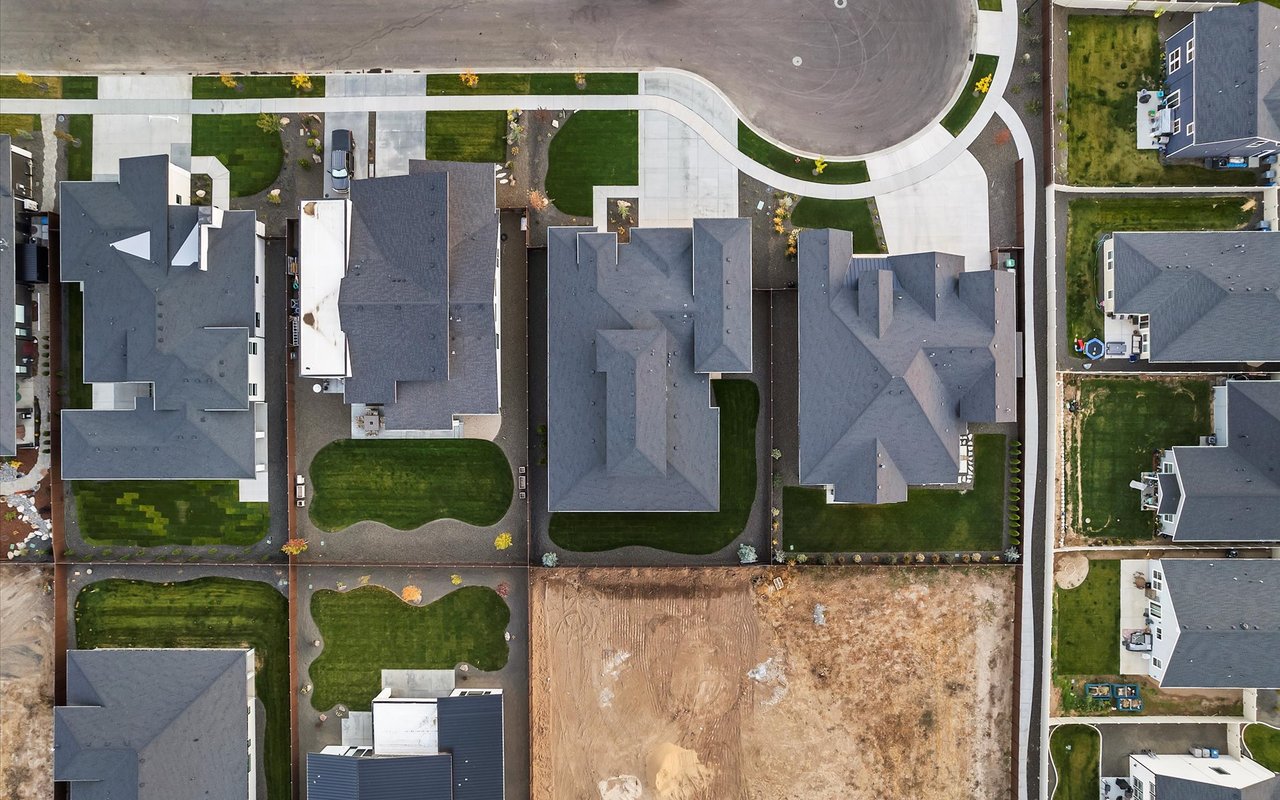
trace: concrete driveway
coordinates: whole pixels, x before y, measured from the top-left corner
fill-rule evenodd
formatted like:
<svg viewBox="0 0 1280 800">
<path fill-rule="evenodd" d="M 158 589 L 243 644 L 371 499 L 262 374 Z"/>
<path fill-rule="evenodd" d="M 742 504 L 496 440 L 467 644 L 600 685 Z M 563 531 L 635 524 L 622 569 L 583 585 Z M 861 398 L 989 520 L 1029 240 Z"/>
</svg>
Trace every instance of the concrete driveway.
<svg viewBox="0 0 1280 800">
<path fill-rule="evenodd" d="M 601 0 L 492 0 L 458 3 L 441 0 L 377 0 L 356 6 L 337 0 L 227 0 L 218 4 L 141 0 L 125 4 L 110 0 L 57 1 L 40 4 L 0 4 L 0 72 L 216 72 L 220 70 L 425 69 L 456 71 L 465 68 L 641 69 L 657 66 L 685 69 L 705 76 L 726 92 L 753 125 L 792 145 L 833 156 L 866 154 L 903 141 L 943 113 L 965 78 L 977 14 L 971 0 L 682 0 L 612 3 Z"/>
</svg>

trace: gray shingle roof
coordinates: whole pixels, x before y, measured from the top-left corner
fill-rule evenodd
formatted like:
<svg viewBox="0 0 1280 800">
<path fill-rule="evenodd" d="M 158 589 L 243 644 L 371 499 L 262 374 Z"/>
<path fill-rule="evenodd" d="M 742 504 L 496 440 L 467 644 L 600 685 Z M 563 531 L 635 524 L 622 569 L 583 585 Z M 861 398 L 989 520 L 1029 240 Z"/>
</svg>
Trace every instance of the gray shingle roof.
<svg viewBox="0 0 1280 800">
<path fill-rule="evenodd" d="M 16 358 L 16 344 L 13 333 L 15 327 L 16 267 L 16 201 L 13 191 L 11 140 L 9 134 L 0 134 L 0 237 L 5 243 L 0 249 L 0 330 L 6 333 L 0 337 L 0 363 L 6 366 L 0 370 L 0 456 L 12 456 L 17 452 L 16 419 L 16 375 L 13 368 Z"/>
<path fill-rule="evenodd" d="M 962 256 L 928 253 L 875 258 L 852 257 L 852 235 L 845 231 L 815 230 L 801 233 L 798 253 L 800 482 L 808 485 L 833 485 L 836 502 L 881 503 L 904 501 L 908 485 L 957 483 L 959 471 L 959 439 L 969 422 L 1015 420 L 1015 276 L 1001 271 L 964 272 Z"/>
<path fill-rule="evenodd" d="M 67 651 L 66 705 L 55 709 L 54 732 L 54 780 L 71 782 L 72 800 L 167 800 L 198 797 L 213 800 L 242 800 L 249 794 L 248 753 L 248 668 L 245 650 L 185 650 L 107 649 Z"/>
<path fill-rule="evenodd" d="M 1280 519 L 1280 381 L 1228 381 L 1226 385 L 1227 438 L 1214 446 L 1173 447 L 1177 483 L 1172 501 L 1181 496 L 1181 506 L 1174 538 L 1179 541 L 1280 541 L 1280 531 L 1276 521 Z M 1162 473 L 1160 513 L 1165 513 L 1167 487 Z"/>
<path fill-rule="evenodd" d="M 381 758 L 348 756 L 337 754 L 308 753 L 306 759 L 306 800 L 446 800 L 451 797 L 452 760 L 449 754 Z"/>
<path fill-rule="evenodd" d="M 501 694 L 486 695 L 443 697 L 438 700 L 438 742 L 440 750 L 450 752 L 453 760 L 453 800 L 502 800 L 504 793 L 503 698 Z"/>
<path fill-rule="evenodd" d="M 1280 800 L 1280 775 L 1242 789 L 1212 785 L 1187 779 L 1167 776 L 1159 776 L 1156 782 L 1159 800 Z"/>
<path fill-rule="evenodd" d="M 548 233 L 548 498 L 551 511 L 711 511 L 719 505 L 719 410 L 711 406 L 710 372 L 751 371 L 750 228 L 748 219 L 696 220 L 691 229 L 632 229 L 630 243 L 618 244 L 616 235 L 587 228 L 551 228 Z"/>
<path fill-rule="evenodd" d="M 352 374 L 345 386 L 346 401 L 382 405 L 388 428 L 440 431 L 451 427 L 454 415 L 498 413 L 495 295 L 498 218 L 492 165 L 413 161 L 408 175 L 354 181 L 351 189 L 352 211 L 349 266 L 340 291 L 339 313 L 351 356 Z"/>
<path fill-rule="evenodd" d="M 1280 360 L 1280 236 L 1258 231 L 1115 233 L 1114 238 L 1114 306 L 1118 314 L 1150 314 L 1150 361 L 1226 362 Z"/>
<path fill-rule="evenodd" d="M 1189 687 L 1280 688 L 1280 612 L 1277 598 L 1280 587 L 1280 560 L 1260 559 L 1163 559 L 1161 563 L 1166 587 L 1178 622 L 1178 638 L 1161 681 L 1162 686 Z"/>
<path fill-rule="evenodd" d="M 1194 62 L 1196 139 L 1200 143 L 1261 136 L 1280 141 L 1280 10 L 1264 3 L 1248 3 L 1197 14 L 1195 18 L 1195 58 Z"/>
<path fill-rule="evenodd" d="M 169 161 L 164 155 L 120 160 L 120 182 L 64 182 L 61 187 L 61 280 L 84 284 L 84 381 L 154 383 L 153 407 L 142 397 L 137 411 L 64 410 L 61 461 L 64 478 L 250 478 L 254 476 L 254 421 L 248 398 L 248 342 L 255 320 L 256 217 L 252 211 L 223 211 L 219 228 L 208 227 L 208 270 L 175 257 L 211 210 L 168 205 Z"/>
</svg>

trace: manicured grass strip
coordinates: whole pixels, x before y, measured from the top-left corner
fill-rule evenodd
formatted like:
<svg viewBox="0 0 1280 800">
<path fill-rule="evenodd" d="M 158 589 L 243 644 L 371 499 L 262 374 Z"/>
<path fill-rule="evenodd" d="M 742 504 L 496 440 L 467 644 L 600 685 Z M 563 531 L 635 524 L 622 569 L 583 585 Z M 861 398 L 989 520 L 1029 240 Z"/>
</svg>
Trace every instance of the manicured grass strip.
<svg viewBox="0 0 1280 800">
<path fill-rule="evenodd" d="M 255 693 L 265 708 L 266 726 L 263 747 L 268 799 L 285 800 L 291 796 L 288 612 L 286 597 L 266 583 L 218 577 L 164 584 L 113 579 L 94 583 L 81 590 L 75 602 L 76 646 L 82 649 L 118 647 L 133 648 L 254 648 L 256 659 Z"/>
<path fill-rule="evenodd" d="M 309 508 L 313 523 L 324 530 L 337 531 L 363 520 L 374 520 L 400 530 L 411 530 L 434 520 L 448 518 L 479 526 L 493 525 L 503 517 L 513 498 L 512 470 L 502 450 L 490 441 L 475 439 L 406 439 L 402 440 L 339 440 L 324 447 L 311 463 L 310 473 L 316 495 Z"/>
<path fill-rule="evenodd" d="M 1069 201 L 1065 277 L 1066 288 L 1067 352 L 1074 353 L 1074 340 L 1102 337 L 1104 330 L 1104 315 L 1098 306 L 1099 294 L 1097 260 L 1097 248 L 1103 235 L 1119 231 L 1233 230 L 1247 225 L 1253 213 L 1242 208 L 1249 198 L 1238 197 L 1212 197 L 1082 198 Z"/>
<path fill-rule="evenodd" d="M 154 481 L 77 481 L 73 483 L 80 529 L 85 539 L 95 545 L 159 546 L 164 545 L 249 545 L 267 536 L 269 522 L 268 503 L 240 503 L 237 481 L 177 480 Z"/>
<path fill-rule="evenodd" d="M 98 79 L 94 76 L 32 76 L 32 83 L 23 83 L 14 75 L 0 75 L 0 97 L 9 98 L 54 98 L 77 99 L 96 99 Z"/>
<path fill-rule="evenodd" d="M 954 105 L 943 118 L 940 124 L 954 136 L 958 136 L 969 123 L 988 94 L 978 91 L 975 86 L 979 80 L 989 75 L 994 75 L 998 60 L 997 56 L 983 54 L 976 57 L 964 89 Z"/>
<path fill-rule="evenodd" d="M 476 586 L 462 587 L 424 607 L 408 605 L 393 593 L 379 586 L 366 586 L 346 592 L 318 590 L 311 599 L 311 613 L 321 633 L 324 649 L 308 669 L 314 686 L 310 704 L 322 712 L 341 702 L 353 710 L 370 710 L 371 700 L 380 690 L 382 669 L 451 669 L 463 661 L 482 671 L 498 671 L 508 663 L 508 647 L 504 634 L 510 619 L 510 610 L 503 599 L 491 588 Z"/>
<path fill-rule="evenodd" d="M 801 552 L 963 552 L 1000 550 L 1003 545 L 1006 486 L 1006 437 L 996 434 L 975 435 L 974 488 L 964 493 L 949 489 L 910 487 L 906 503 L 870 505 L 827 503 L 823 488 L 791 486 L 784 487 L 782 517 L 785 546 Z"/>
<path fill-rule="evenodd" d="M 577 111 L 565 122 L 550 142 L 545 186 L 547 194 L 561 211 L 572 216 L 591 216 L 593 209 L 593 187 L 605 185 L 632 186 L 638 184 L 638 111 Z"/>
<path fill-rule="evenodd" d="M 0 134 L 8 134 L 15 139 L 13 143 L 22 148 L 25 137 L 40 131 L 41 127 L 40 116 L 31 114 L 0 114 Z"/>
<path fill-rule="evenodd" d="M 980 11 L 1002 11 L 1002 5 L 1001 0 L 978 0 L 978 7 Z"/>
<path fill-rule="evenodd" d="M 802 198 L 793 210 L 791 221 L 795 226 L 805 228 L 834 228 L 853 232 L 854 253 L 871 254 L 886 252 L 880 247 L 875 231 L 870 199 L 850 200 L 830 200 L 815 198 Z"/>
<path fill-rule="evenodd" d="M 756 494 L 756 428 L 759 411 L 759 392 L 750 380 L 722 380 L 713 381 L 713 389 L 720 412 L 720 510 L 715 512 L 669 513 L 555 513 L 551 515 L 549 536 L 556 545 L 570 551 L 593 552 L 633 545 L 686 554 L 705 554 L 715 552 L 731 542 L 746 526 Z"/>
<path fill-rule="evenodd" d="M 633 95 L 638 93 L 638 73 L 586 73 L 585 87 L 579 88 L 572 73 L 481 73 L 476 87 L 467 87 L 457 74 L 433 74 L 427 76 L 426 94 L 435 96 L 452 95 L 519 95 L 523 94 L 546 95 Z"/>
<path fill-rule="evenodd" d="M 1164 58 L 1156 19 L 1151 16 L 1104 16 L 1072 15 L 1068 20 L 1068 101 L 1066 105 L 1066 126 L 1068 157 L 1068 182 L 1077 185 L 1256 185 L 1258 176 L 1247 170 L 1212 171 L 1193 164 L 1163 165 L 1156 150 L 1136 150 L 1136 99 L 1139 89 L 1159 89 L 1163 84 Z"/>
<path fill-rule="evenodd" d="M 192 115 L 192 154 L 199 156 L 216 155 L 230 171 L 230 188 L 232 196 L 241 197 L 256 194 L 270 187 L 280 174 L 283 161 L 283 147 L 279 133 L 266 132 L 257 127 L 258 115 L 252 114 L 234 115 Z"/>
<path fill-rule="evenodd" d="M 77 147 L 75 142 L 68 142 L 66 146 L 67 168 L 67 180 L 78 181 L 92 181 L 93 123 L 93 115 L 72 115 L 68 117 L 67 126 L 68 132 L 80 143 Z"/>
<path fill-rule="evenodd" d="M 503 162 L 506 158 L 506 144 L 505 137 L 507 124 L 506 113 L 500 110 L 494 111 L 434 111 L 426 113 L 426 155 L 428 159 L 449 161 L 488 162 Z"/>
<path fill-rule="evenodd" d="M 814 174 L 815 166 L 814 160 L 791 153 L 764 139 L 744 123 L 739 120 L 738 129 L 738 149 L 757 162 L 775 171 L 793 178 L 826 184 L 849 184 L 865 182 L 870 178 L 864 161 L 829 161 L 821 174 Z"/>
<path fill-rule="evenodd" d="M 1080 441 L 1069 443 L 1067 458 L 1068 484 L 1072 492 L 1073 526 L 1085 535 L 1123 539 L 1138 539 L 1152 537 L 1155 523 L 1154 514 L 1140 510 L 1140 493 L 1129 487 L 1129 481 L 1138 480 L 1142 472 L 1153 470 L 1153 451 L 1167 447 L 1198 444 L 1200 436 L 1211 433 L 1210 408 L 1211 382 L 1206 380 L 1146 380 L 1131 378 L 1095 378 L 1080 381 Z"/>
<path fill-rule="evenodd" d="M 223 84 L 219 76 L 197 76 L 192 79 L 192 98 L 197 99 L 273 98 L 294 97 L 325 97 L 325 78 L 321 76 L 311 76 L 311 92 L 293 87 L 291 75 L 272 75 L 270 76 L 233 76 L 237 83 L 236 88 L 230 88 Z"/>
<path fill-rule="evenodd" d="M 1056 589 L 1055 594 L 1054 623 L 1055 645 L 1055 675 L 1119 675 L 1120 597 L 1120 560 L 1090 560 L 1088 576 L 1082 584 L 1071 590 Z"/>
<path fill-rule="evenodd" d="M 92 386 L 83 382 L 83 295 L 79 283 L 66 284 L 65 322 L 68 345 L 68 362 L 65 367 L 67 395 L 63 401 L 62 408 L 85 409 L 92 407 Z"/>
<path fill-rule="evenodd" d="M 1096 800 L 1099 793 L 1100 737 L 1097 731 L 1084 724 L 1061 725 L 1053 731 L 1050 738 L 1050 748 L 1057 779 L 1056 788 L 1052 800 Z"/>
<path fill-rule="evenodd" d="M 1244 740 L 1252 759 L 1273 772 L 1280 772 L 1280 731 L 1268 725 L 1255 723 L 1247 726 L 1244 730 Z"/>
</svg>

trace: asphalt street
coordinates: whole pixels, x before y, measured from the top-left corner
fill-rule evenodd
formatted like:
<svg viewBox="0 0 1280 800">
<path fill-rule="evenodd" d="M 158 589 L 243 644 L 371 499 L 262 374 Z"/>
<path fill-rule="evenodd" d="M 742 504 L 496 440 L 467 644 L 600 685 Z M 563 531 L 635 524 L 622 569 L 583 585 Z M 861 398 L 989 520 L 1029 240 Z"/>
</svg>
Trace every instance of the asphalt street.
<svg viewBox="0 0 1280 800">
<path fill-rule="evenodd" d="M 0 3 L 0 72 L 182 72 L 398 69 L 638 69 L 657 66 L 686 69 L 708 78 L 724 91 L 754 126 L 793 146 L 833 156 L 866 154 L 902 142 L 943 113 L 966 74 L 975 27 L 972 0 L 615 0 L 378 0 L 354 5 L 344 0 L 224 0 L 214 3 L 155 0 L 52 0 L 42 4 Z"/>
</svg>

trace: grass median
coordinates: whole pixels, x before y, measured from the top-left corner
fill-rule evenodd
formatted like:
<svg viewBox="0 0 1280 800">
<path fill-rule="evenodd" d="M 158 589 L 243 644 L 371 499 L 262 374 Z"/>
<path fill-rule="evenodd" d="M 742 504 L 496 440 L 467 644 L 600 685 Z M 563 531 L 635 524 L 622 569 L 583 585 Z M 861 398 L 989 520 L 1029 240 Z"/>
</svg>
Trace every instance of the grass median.
<svg viewBox="0 0 1280 800">
<path fill-rule="evenodd" d="M 738 126 L 738 149 L 757 162 L 775 171 L 796 179 L 825 184 L 850 184 L 868 182 L 869 176 L 865 161 L 829 161 L 820 174 L 816 174 L 816 160 L 792 153 L 766 140 L 740 120 Z"/>
<path fill-rule="evenodd" d="M 506 160 L 506 132 L 507 126 L 506 111 L 432 111 L 426 113 L 426 157 L 432 160 L 500 163 Z"/>
</svg>

